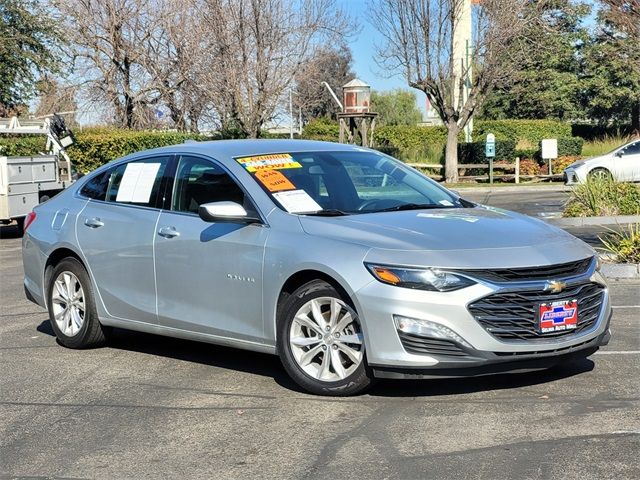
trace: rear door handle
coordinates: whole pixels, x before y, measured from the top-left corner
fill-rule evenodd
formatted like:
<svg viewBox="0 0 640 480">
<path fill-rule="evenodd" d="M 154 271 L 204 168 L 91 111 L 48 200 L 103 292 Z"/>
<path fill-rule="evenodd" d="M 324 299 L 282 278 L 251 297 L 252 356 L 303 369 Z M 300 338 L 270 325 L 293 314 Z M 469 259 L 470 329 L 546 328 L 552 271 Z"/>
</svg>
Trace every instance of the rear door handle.
<svg viewBox="0 0 640 480">
<path fill-rule="evenodd" d="M 95 217 L 93 218 L 89 218 L 85 219 L 84 224 L 89 227 L 92 228 L 98 228 L 104 226 L 104 222 L 101 221 L 100 218 Z"/>
<path fill-rule="evenodd" d="M 158 235 L 159 235 L 165 238 L 173 238 L 179 236 L 180 234 L 174 227 L 168 226 L 167 226 L 160 228 L 158 231 Z"/>
</svg>

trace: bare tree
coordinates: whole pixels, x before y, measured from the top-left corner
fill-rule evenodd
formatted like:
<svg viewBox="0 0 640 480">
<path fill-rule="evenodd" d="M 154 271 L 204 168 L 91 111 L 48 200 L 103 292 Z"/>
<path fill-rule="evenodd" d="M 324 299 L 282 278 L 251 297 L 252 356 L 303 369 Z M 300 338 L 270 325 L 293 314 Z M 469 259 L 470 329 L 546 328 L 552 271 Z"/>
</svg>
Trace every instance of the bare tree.
<svg viewBox="0 0 640 480">
<path fill-rule="evenodd" d="M 212 96 L 212 100 L 220 122 L 224 126 L 232 124 L 249 137 L 255 138 L 259 136 L 264 125 L 272 119 L 299 67 L 313 56 L 317 47 L 345 34 L 348 26 L 347 17 L 336 5 L 335 0 L 195 0 L 201 11 L 204 33 L 199 37 L 208 39 L 209 55 L 201 59 L 206 67 L 200 69 L 203 73 L 203 80 Z"/>
<path fill-rule="evenodd" d="M 373 21 L 384 41 L 378 50 L 381 65 L 404 74 L 409 86 L 425 92 L 429 97 L 448 131 L 445 160 L 445 176 L 447 182 L 456 182 L 458 178 L 457 163 L 458 135 L 493 87 L 508 80 L 519 58 L 527 53 L 526 40 L 520 36 L 541 16 L 544 1 L 534 2 L 527 0 L 484 0 L 472 2 L 472 48 L 467 62 L 454 53 L 459 50 L 455 33 L 469 0 L 373 0 Z M 463 95 L 464 82 L 468 80 L 468 70 L 472 65 L 474 70 L 467 95 Z"/>
<path fill-rule="evenodd" d="M 37 118 L 55 113 L 68 112 L 74 112 L 77 108 L 76 96 L 77 92 L 77 88 L 72 85 L 65 85 L 50 76 L 45 76 L 37 83 L 38 95 L 38 103 L 34 113 Z M 67 123 L 71 127 L 75 126 L 75 113 L 65 113 L 64 116 Z"/>
<path fill-rule="evenodd" d="M 618 30 L 623 32 L 636 41 L 636 48 L 637 43 L 640 39 L 640 0 L 601 0 L 603 7 L 603 15 L 606 20 L 615 26 Z"/>
<path fill-rule="evenodd" d="M 155 23 L 157 19 L 155 12 L 156 3 L 152 0 L 54 0 L 54 4 L 68 23 L 67 31 L 73 46 L 72 54 L 78 75 L 90 93 L 92 99 L 99 102 L 108 102 L 112 108 L 116 124 L 129 128 L 144 126 L 152 115 L 152 106 L 159 101 L 154 80 L 142 66 L 144 47 L 155 30 Z"/>
<path fill-rule="evenodd" d="M 299 68 L 295 75 L 295 86 L 294 105 L 302 110 L 302 117 L 304 122 L 315 118 L 335 116 L 340 110 L 335 101 L 322 83 L 326 81 L 335 92 L 339 92 L 343 85 L 355 77 L 352 68 L 352 56 L 349 47 L 344 44 L 337 47 L 327 46 L 318 49 L 317 53 Z"/>
</svg>

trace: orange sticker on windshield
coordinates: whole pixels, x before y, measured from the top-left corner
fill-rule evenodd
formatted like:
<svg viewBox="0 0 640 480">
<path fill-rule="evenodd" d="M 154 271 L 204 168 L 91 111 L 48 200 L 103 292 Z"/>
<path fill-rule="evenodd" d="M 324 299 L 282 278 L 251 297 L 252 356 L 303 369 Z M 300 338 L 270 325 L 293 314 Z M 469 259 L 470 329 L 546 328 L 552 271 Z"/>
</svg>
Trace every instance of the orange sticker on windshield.
<svg viewBox="0 0 640 480">
<path fill-rule="evenodd" d="M 277 192 L 285 190 L 292 190 L 296 188 L 279 170 L 259 170 L 255 172 L 255 177 L 271 192 Z"/>
</svg>

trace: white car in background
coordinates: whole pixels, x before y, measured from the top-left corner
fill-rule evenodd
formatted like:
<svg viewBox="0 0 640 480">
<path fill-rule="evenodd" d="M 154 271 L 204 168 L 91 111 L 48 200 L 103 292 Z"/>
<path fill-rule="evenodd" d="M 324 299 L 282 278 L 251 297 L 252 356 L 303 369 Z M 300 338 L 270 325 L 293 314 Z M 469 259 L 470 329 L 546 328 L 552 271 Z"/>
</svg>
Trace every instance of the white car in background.
<svg viewBox="0 0 640 480">
<path fill-rule="evenodd" d="M 640 139 L 636 139 L 628 143 L 617 148 L 608 154 L 578 161 L 568 166 L 563 173 L 565 184 L 570 184 L 583 183 L 589 178 L 612 178 L 618 181 L 636 182 L 640 182 Z"/>
</svg>

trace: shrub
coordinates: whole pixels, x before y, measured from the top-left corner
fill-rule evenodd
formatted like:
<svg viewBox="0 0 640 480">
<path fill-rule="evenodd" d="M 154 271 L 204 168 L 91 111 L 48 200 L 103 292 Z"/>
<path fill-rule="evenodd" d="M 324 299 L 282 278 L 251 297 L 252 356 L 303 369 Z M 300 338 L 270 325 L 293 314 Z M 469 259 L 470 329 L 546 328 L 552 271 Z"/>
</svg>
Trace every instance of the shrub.
<svg viewBox="0 0 640 480">
<path fill-rule="evenodd" d="M 540 166 L 536 160 L 530 159 L 525 159 L 520 161 L 520 175 L 538 175 L 540 171 Z"/>
<path fill-rule="evenodd" d="M 584 142 L 582 138 L 576 137 L 561 137 L 557 139 L 558 141 L 558 157 L 569 156 L 577 156 L 581 155 Z"/>
<path fill-rule="evenodd" d="M 137 151 L 182 143 L 188 139 L 207 139 L 197 134 L 170 132 L 136 131 L 99 128 L 76 133 L 76 143 L 67 149 L 68 154 L 77 170 L 86 173 L 108 162 Z M 1 155 L 14 156 L 21 156 L 36 155 L 44 150 L 46 140 L 41 136 L 36 137 L 10 138 L 0 140 Z"/>
<path fill-rule="evenodd" d="M 488 161 L 485 155 L 485 142 L 460 143 L 458 146 L 458 158 L 459 164 L 468 164 L 487 163 Z M 495 161 L 514 161 L 515 157 L 515 141 L 511 140 L 498 140 L 496 143 Z"/>
<path fill-rule="evenodd" d="M 309 122 L 303 129 L 302 138 L 314 140 L 331 141 L 337 142 L 339 137 L 339 125 L 337 123 L 325 118 L 320 118 Z"/>
<path fill-rule="evenodd" d="M 618 263 L 640 263 L 640 224 L 629 224 L 626 230 L 624 228 L 619 231 L 612 230 L 610 234 L 606 235 L 600 239 L 604 246 L 604 250 L 612 254 Z"/>
<path fill-rule="evenodd" d="M 618 147 L 630 141 L 632 137 L 611 136 L 607 136 L 600 139 L 587 142 L 583 144 L 582 155 L 586 157 L 592 157 L 606 154 Z"/>
<path fill-rule="evenodd" d="M 539 157 L 539 149 L 531 148 L 533 149 L 520 149 L 516 148 L 514 155 L 522 160 L 525 159 L 538 159 Z"/>
<path fill-rule="evenodd" d="M 640 215 L 640 186 L 629 183 L 617 182 L 611 179 L 603 179 L 589 178 L 586 182 L 573 188 L 563 215 L 569 217 L 632 215 Z"/>
<path fill-rule="evenodd" d="M 489 133 L 493 133 L 497 139 L 510 139 L 516 141 L 526 141 L 534 145 L 538 144 L 543 138 L 548 138 L 571 137 L 571 126 L 564 122 L 553 120 L 486 120 L 474 122 L 474 137 L 480 136 L 484 137 Z"/>
<path fill-rule="evenodd" d="M 556 159 L 552 160 L 552 170 L 554 174 L 558 174 L 562 172 L 566 167 L 580 159 L 580 156 L 561 156 Z"/>
</svg>

